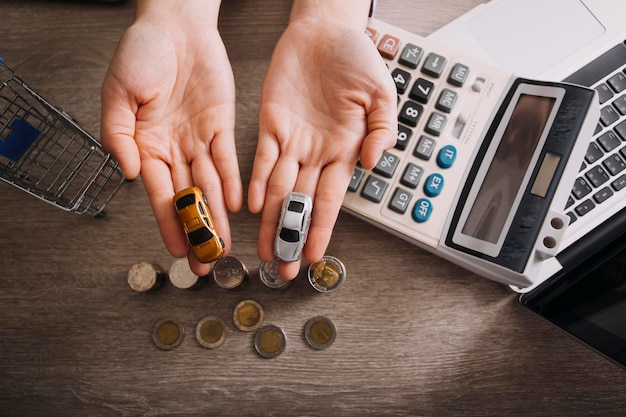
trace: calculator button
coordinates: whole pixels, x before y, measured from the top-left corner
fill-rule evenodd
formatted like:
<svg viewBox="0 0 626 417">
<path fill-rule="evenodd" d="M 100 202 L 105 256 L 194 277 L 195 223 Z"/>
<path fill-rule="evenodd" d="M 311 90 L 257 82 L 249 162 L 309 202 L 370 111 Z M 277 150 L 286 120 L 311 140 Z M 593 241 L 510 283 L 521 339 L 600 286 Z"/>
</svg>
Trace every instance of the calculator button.
<svg viewBox="0 0 626 417">
<path fill-rule="evenodd" d="M 400 39 L 391 35 L 387 34 L 382 37 L 382 38 L 378 46 L 378 50 L 380 54 L 384 57 L 388 59 L 394 59 L 400 47 Z"/>
<path fill-rule="evenodd" d="M 364 175 L 364 170 L 360 168 L 356 167 L 355 167 L 349 184 L 348 189 L 351 192 L 356 192 L 361 182 Z"/>
<path fill-rule="evenodd" d="M 479 93 L 482 91 L 485 85 L 486 80 L 483 78 L 476 78 L 474 82 L 471 87 L 472 91 Z"/>
<path fill-rule="evenodd" d="M 397 213 L 404 214 L 411 200 L 413 195 L 411 193 L 400 188 L 396 188 L 393 195 L 391 200 L 389 203 L 389 208 Z"/>
<path fill-rule="evenodd" d="M 437 109 L 442 111 L 446 113 L 450 113 L 455 105 L 458 95 L 457 93 L 450 89 L 446 88 L 442 90 L 442 91 L 435 106 Z"/>
<path fill-rule="evenodd" d="M 447 81 L 451 84 L 458 87 L 462 87 L 467 79 L 469 74 L 469 67 L 463 64 L 457 63 L 453 67 Z"/>
<path fill-rule="evenodd" d="M 400 161 L 400 159 L 391 153 L 385 152 L 380 159 L 376 165 L 373 169 L 374 172 L 388 178 L 392 177 Z"/>
<path fill-rule="evenodd" d="M 424 188 L 424 193 L 429 197 L 435 197 L 439 195 L 442 191 L 444 183 L 444 179 L 442 175 L 437 173 L 435 173 L 428 176 L 425 183 Z"/>
<path fill-rule="evenodd" d="M 440 168 L 444 169 L 448 169 L 453 165 L 456 158 L 457 152 L 456 147 L 452 145 L 447 145 L 442 147 L 438 154 L 437 160 L 437 164 Z"/>
<path fill-rule="evenodd" d="M 412 75 L 408 72 L 398 68 L 395 68 L 391 74 L 396 86 L 397 94 L 404 94 L 409 84 Z"/>
<path fill-rule="evenodd" d="M 438 112 L 433 112 L 430 116 L 427 124 L 424 129 L 426 132 L 431 134 L 435 136 L 440 136 L 445 126 L 447 120 L 446 116 Z"/>
<path fill-rule="evenodd" d="M 398 126 L 397 139 L 396 143 L 394 148 L 400 150 L 405 150 L 412 136 L 413 132 L 410 128 L 399 124 Z"/>
<path fill-rule="evenodd" d="M 415 189 L 418 185 L 421 177 L 423 173 L 423 168 L 413 163 L 409 163 L 406 167 L 400 180 L 401 183 L 406 186 Z"/>
<path fill-rule="evenodd" d="M 414 151 L 413 155 L 421 159 L 425 160 L 429 160 L 434 150 L 436 143 L 434 140 L 426 136 L 421 136 Z"/>
<path fill-rule="evenodd" d="M 419 62 L 423 54 L 423 49 L 418 46 L 408 43 L 404 48 L 398 60 L 399 63 L 413 69 L 417 68 Z"/>
<path fill-rule="evenodd" d="M 412 217 L 416 222 L 421 223 L 426 222 L 429 218 L 432 212 L 433 208 L 432 203 L 429 199 L 423 198 L 417 200 L 414 207 L 412 211 Z"/>
<path fill-rule="evenodd" d="M 374 43 L 377 41 L 379 34 L 379 32 L 375 29 L 368 27 L 366 29 L 366 34 Z"/>
<path fill-rule="evenodd" d="M 433 83 L 423 78 L 418 78 L 415 82 L 409 93 L 410 98 L 424 104 L 426 104 L 431 96 L 434 87 Z"/>
<path fill-rule="evenodd" d="M 361 193 L 361 196 L 373 202 L 378 203 L 381 201 L 387 188 L 388 184 L 387 182 L 377 177 L 370 175 L 367 179 L 364 187 Z"/>
<path fill-rule="evenodd" d="M 433 77 L 438 78 L 442 75 L 444 69 L 447 62 L 446 58 L 438 54 L 434 53 L 429 53 L 426 59 L 422 68 L 422 72 Z"/>
<path fill-rule="evenodd" d="M 398 117 L 399 121 L 413 127 L 416 127 L 419 119 L 424 109 L 422 105 L 412 101 L 408 101 L 404 103 L 404 104 Z"/>
</svg>

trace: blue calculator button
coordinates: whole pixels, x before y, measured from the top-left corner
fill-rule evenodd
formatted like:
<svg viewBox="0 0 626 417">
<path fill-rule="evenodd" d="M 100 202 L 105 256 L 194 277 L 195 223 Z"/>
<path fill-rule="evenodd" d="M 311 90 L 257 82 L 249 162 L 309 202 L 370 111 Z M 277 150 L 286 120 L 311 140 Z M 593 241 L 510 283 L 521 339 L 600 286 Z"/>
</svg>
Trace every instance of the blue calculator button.
<svg viewBox="0 0 626 417">
<path fill-rule="evenodd" d="M 414 207 L 412 211 L 412 216 L 415 221 L 419 223 L 426 222 L 429 218 L 432 212 L 432 202 L 428 199 L 422 198 L 417 200 Z"/>
<path fill-rule="evenodd" d="M 447 145 L 442 147 L 438 154 L 437 159 L 437 163 L 440 168 L 444 169 L 448 169 L 453 165 L 457 155 L 457 151 L 455 146 L 451 145 Z"/>
<path fill-rule="evenodd" d="M 428 176 L 424 185 L 424 192 L 427 196 L 431 197 L 435 197 L 440 194 L 443 188 L 444 183 L 444 179 L 442 175 L 438 173 L 435 173 Z"/>
</svg>

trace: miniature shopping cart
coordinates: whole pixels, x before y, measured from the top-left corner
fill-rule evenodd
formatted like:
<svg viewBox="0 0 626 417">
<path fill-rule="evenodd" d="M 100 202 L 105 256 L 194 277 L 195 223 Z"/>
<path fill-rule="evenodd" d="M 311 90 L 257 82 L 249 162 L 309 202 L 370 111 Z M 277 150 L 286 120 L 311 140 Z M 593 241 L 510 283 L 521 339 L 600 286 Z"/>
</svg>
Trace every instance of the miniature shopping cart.
<svg viewBox="0 0 626 417">
<path fill-rule="evenodd" d="M 97 216 L 102 215 L 105 207 L 124 182 L 123 175 L 117 163 L 109 154 L 105 152 L 95 138 L 75 123 L 67 114 L 51 105 L 23 82 L 3 62 L 0 57 L 0 179 L 34 196 L 65 210 L 81 214 L 85 213 Z"/>
</svg>

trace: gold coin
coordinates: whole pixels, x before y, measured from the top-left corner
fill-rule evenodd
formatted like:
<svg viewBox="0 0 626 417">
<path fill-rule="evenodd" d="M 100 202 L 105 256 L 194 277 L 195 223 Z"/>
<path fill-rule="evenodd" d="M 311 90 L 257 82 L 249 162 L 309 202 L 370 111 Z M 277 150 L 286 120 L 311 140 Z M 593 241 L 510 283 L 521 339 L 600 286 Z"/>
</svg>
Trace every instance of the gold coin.
<svg viewBox="0 0 626 417">
<path fill-rule="evenodd" d="M 216 316 L 206 316 L 199 321 L 196 327 L 196 338 L 201 345 L 208 348 L 216 348 L 222 345 L 226 339 L 227 331 L 226 323 L 220 318 Z"/>
<path fill-rule="evenodd" d="M 331 345 L 334 341 L 336 336 L 336 329 L 334 323 L 328 318 L 321 316 L 317 316 L 308 321 L 305 326 L 305 339 L 314 349 L 324 349 Z"/>
<path fill-rule="evenodd" d="M 344 264 L 336 258 L 329 256 L 324 256 L 320 261 L 309 266 L 308 273 L 309 282 L 317 291 L 324 292 L 330 292 L 335 290 L 344 283 L 346 273 Z"/>
<path fill-rule="evenodd" d="M 158 348 L 165 350 L 171 350 L 177 347 L 182 342 L 185 333 L 183 325 L 177 319 L 164 319 L 158 321 L 155 325 L 153 331 L 153 341 Z"/>
<path fill-rule="evenodd" d="M 244 300 L 238 303 L 235 308 L 233 314 L 233 320 L 238 329 L 244 331 L 253 331 L 260 327 L 264 318 L 264 313 L 263 309 L 259 303 L 253 300 L 247 299 L 249 300 Z"/>
<path fill-rule="evenodd" d="M 283 331 L 279 327 L 272 325 L 265 325 L 256 331 L 254 343 L 256 351 L 264 358 L 274 358 L 280 355 L 284 351 L 286 344 L 286 337 Z"/>
</svg>

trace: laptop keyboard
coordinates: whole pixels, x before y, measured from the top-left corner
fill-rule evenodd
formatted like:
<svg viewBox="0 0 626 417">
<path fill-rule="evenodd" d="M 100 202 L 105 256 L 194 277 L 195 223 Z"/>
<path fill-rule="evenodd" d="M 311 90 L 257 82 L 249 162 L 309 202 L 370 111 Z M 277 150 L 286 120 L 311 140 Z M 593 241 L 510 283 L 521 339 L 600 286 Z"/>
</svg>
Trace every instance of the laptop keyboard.
<svg viewBox="0 0 626 417">
<path fill-rule="evenodd" d="M 601 106 L 601 116 L 592 141 L 589 145 L 579 176 L 576 181 L 566 207 L 571 224 L 585 216 L 592 216 L 591 211 L 611 201 L 623 200 L 626 195 L 626 44 L 620 43 L 576 73 L 569 77 L 565 81 L 596 88 Z"/>
</svg>

